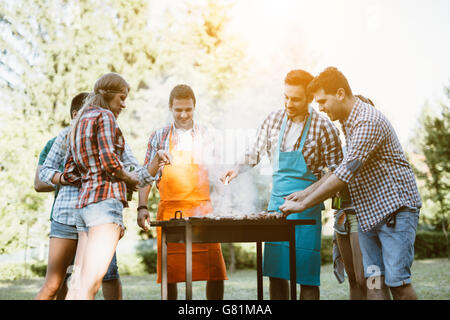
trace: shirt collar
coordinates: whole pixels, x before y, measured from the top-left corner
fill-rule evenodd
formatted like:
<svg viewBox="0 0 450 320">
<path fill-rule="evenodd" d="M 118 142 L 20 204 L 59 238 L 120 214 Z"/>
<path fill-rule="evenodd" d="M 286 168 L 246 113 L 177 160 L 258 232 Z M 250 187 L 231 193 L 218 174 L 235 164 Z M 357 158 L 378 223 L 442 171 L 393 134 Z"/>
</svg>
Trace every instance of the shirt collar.
<svg viewBox="0 0 450 320">
<path fill-rule="evenodd" d="M 198 129 L 198 126 L 195 120 L 193 120 L 193 124 L 192 131 L 191 130 L 192 134 L 192 135 L 196 134 Z M 171 127 L 172 133 L 175 133 L 177 129 L 175 126 L 175 123 L 173 122 Z"/>
<path fill-rule="evenodd" d="M 358 97 L 355 97 L 356 99 L 355 103 L 347 119 L 342 122 L 343 127 L 351 127 L 352 125 L 356 120 L 363 103 Z"/>
</svg>

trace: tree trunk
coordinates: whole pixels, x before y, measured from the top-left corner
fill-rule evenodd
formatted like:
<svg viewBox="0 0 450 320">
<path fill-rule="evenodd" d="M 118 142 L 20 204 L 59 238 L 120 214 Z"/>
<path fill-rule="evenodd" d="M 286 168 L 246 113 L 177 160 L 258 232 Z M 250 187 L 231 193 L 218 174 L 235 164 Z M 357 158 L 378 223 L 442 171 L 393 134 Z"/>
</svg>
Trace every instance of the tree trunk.
<svg viewBox="0 0 450 320">
<path fill-rule="evenodd" d="M 230 259 L 229 272 L 233 273 L 235 271 L 236 265 L 236 259 L 235 254 L 234 247 L 233 243 L 228 243 L 229 247 Z"/>
</svg>

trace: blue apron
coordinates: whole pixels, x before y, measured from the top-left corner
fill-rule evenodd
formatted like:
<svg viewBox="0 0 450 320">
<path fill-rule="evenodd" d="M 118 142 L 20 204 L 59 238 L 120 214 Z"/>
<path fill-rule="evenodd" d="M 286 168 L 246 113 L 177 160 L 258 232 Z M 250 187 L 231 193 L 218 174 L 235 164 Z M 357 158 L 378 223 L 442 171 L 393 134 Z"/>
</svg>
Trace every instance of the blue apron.
<svg viewBox="0 0 450 320">
<path fill-rule="evenodd" d="M 279 211 L 279 206 L 283 204 L 285 197 L 296 191 L 303 190 L 318 180 L 317 178 L 307 167 L 302 151 L 310 127 L 311 119 L 311 110 L 304 127 L 299 148 L 297 151 L 287 152 L 281 152 L 280 148 L 286 126 L 287 116 L 284 117 L 280 132 L 276 151 L 274 155 L 273 164 L 272 191 L 268 207 L 268 211 Z M 323 204 L 321 203 L 300 213 L 294 213 L 289 215 L 286 219 L 314 219 L 317 225 L 312 225 L 296 226 L 296 271 L 297 277 L 296 282 L 304 285 L 315 286 L 320 286 L 320 259 L 321 237 L 321 212 L 324 208 Z M 263 266 L 263 275 L 276 278 L 290 280 L 289 263 L 289 242 L 266 242 L 264 247 Z"/>
</svg>

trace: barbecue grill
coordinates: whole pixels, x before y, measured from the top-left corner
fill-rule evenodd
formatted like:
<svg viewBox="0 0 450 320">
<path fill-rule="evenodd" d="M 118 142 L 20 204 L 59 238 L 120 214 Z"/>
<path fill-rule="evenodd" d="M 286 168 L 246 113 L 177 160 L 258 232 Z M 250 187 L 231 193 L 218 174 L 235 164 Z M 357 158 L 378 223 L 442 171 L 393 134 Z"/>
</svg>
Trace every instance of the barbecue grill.
<svg viewBox="0 0 450 320">
<path fill-rule="evenodd" d="M 161 298 L 167 301 L 167 242 L 186 243 L 186 300 L 192 300 L 192 243 L 219 243 L 242 242 L 256 242 L 257 254 L 257 294 L 258 300 L 263 300 L 262 254 L 262 242 L 273 241 L 290 241 L 290 277 L 291 299 L 296 300 L 296 280 L 295 225 L 314 225 L 316 220 L 287 220 L 280 214 L 263 212 L 255 214 L 236 216 L 219 216 L 209 215 L 198 217 L 183 217 L 181 212 L 177 210 L 173 219 L 165 221 L 152 221 L 149 226 L 161 227 L 161 259 L 162 267 Z"/>
</svg>

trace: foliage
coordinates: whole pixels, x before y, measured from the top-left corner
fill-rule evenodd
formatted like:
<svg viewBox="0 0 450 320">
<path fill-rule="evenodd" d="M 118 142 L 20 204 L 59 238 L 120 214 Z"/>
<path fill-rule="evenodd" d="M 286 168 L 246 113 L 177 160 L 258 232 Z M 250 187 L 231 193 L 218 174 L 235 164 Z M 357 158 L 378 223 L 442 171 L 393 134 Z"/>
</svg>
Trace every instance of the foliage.
<svg viewBox="0 0 450 320">
<path fill-rule="evenodd" d="M 44 277 L 45 275 L 47 264 L 42 262 L 34 261 L 32 263 L 27 265 L 26 270 L 24 264 L 25 263 L 0 263 L 0 280 L 16 280 L 29 278 Z"/>
<path fill-rule="evenodd" d="M 445 257 L 447 252 L 448 240 L 443 232 L 429 232 L 421 231 L 417 232 L 414 246 L 415 254 L 415 259 L 425 259 L 434 258 Z"/>
<path fill-rule="evenodd" d="M 236 270 L 245 269 L 256 269 L 256 246 L 252 245 L 236 243 L 232 243 L 234 252 L 235 260 L 235 266 L 234 266 Z M 231 259 L 230 250 L 230 246 L 226 245 L 222 245 L 222 251 L 226 266 L 229 271 L 230 268 Z"/>
<path fill-rule="evenodd" d="M 431 208 L 434 214 L 426 216 L 426 222 L 433 225 L 438 229 L 442 230 L 447 239 L 445 243 L 448 243 L 448 214 L 450 211 L 450 168 L 449 164 L 450 156 L 450 110 L 448 104 L 441 103 L 441 115 L 434 115 L 429 111 L 429 107 L 425 107 L 423 111 L 419 127 L 419 137 L 416 143 L 424 157 L 423 161 L 426 166 L 426 170 L 420 170 L 414 165 L 414 169 L 417 176 L 424 184 L 421 191 L 426 207 Z M 446 88 L 447 97 L 450 98 L 450 87 Z M 450 247 L 447 247 L 448 256 L 450 257 Z"/>
<path fill-rule="evenodd" d="M 141 251 L 140 254 L 143 263 L 145 267 L 145 271 L 149 273 L 156 273 L 157 271 L 157 251 L 155 250 L 150 250 L 148 251 Z"/>
<path fill-rule="evenodd" d="M 127 103 L 127 109 L 118 120 L 124 135 L 141 164 L 143 161 L 150 133 L 170 120 L 167 110 L 168 94 L 172 87 L 179 82 L 191 83 L 206 111 L 202 119 L 208 119 L 208 113 L 237 83 L 241 51 L 237 42 L 223 32 L 228 9 L 224 1 L 196 1 L 195 5 L 187 1 L 178 1 L 176 6 L 165 6 L 162 2 L 142 0 L 132 1 L 119 0 L 101 1 L 67 1 L 47 0 L 37 1 L 26 0 L 18 2 L 1 3 L 0 12 L 0 89 L 2 93 L 0 140 L 1 153 L 0 158 L 0 222 L 4 227 L 0 237 L 0 253 L 12 251 L 17 248 L 25 246 L 24 235 L 28 232 L 35 238 L 44 239 L 48 231 L 48 214 L 50 207 L 47 195 L 37 194 L 32 188 L 37 156 L 46 142 L 69 124 L 69 107 L 71 98 L 80 91 L 91 91 L 96 78 L 109 71 L 121 73 L 131 85 L 131 91 Z M 128 226 L 135 225 L 135 212 L 125 212 L 124 219 Z M 164 6 L 163 17 L 154 14 L 158 6 Z"/>
<path fill-rule="evenodd" d="M 328 264 L 333 262 L 333 240 L 332 236 L 322 236 L 321 243 L 321 264 L 323 265 Z"/>
<path fill-rule="evenodd" d="M 443 232 L 417 231 L 414 245 L 415 255 L 415 259 L 428 259 L 446 257 L 446 250 L 448 241 L 446 237 Z M 333 262 L 333 253 L 332 251 L 333 247 L 332 236 L 322 236 L 321 255 L 321 264 L 324 265 Z"/>
<path fill-rule="evenodd" d="M 137 247 L 137 256 L 139 256 L 144 266 L 145 271 L 149 273 L 156 273 L 157 271 L 157 252 L 154 247 L 153 242 L 146 241 L 142 241 Z"/>
<path fill-rule="evenodd" d="M 41 262 L 37 262 L 35 263 L 30 265 L 30 269 L 34 275 L 38 276 L 39 277 L 43 277 L 46 275 L 47 267 L 47 263 Z"/>
<path fill-rule="evenodd" d="M 130 275 L 143 275 L 147 273 L 148 273 L 143 262 L 141 257 L 134 253 L 132 254 L 118 254 L 117 259 L 118 269 L 119 273 L 121 276 Z"/>
<path fill-rule="evenodd" d="M 429 174 L 421 174 L 420 177 L 425 180 L 427 186 L 431 188 L 433 192 L 426 194 L 426 197 L 431 199 L 439 205 L 439 219 L 445 231 L 448 227 L 447 215 L 450 210 L 450 168 L 449 164 L 450 154 L 450 110 L 448 106 L 442 104 L 442 112 L 440 117 L 435 117 L 428 115 L 423 119 L 423 128 L 425 132 L 424 140 L 421 146 L 425 158 L 425 162 L 429 170 Z"/>
</svg>

